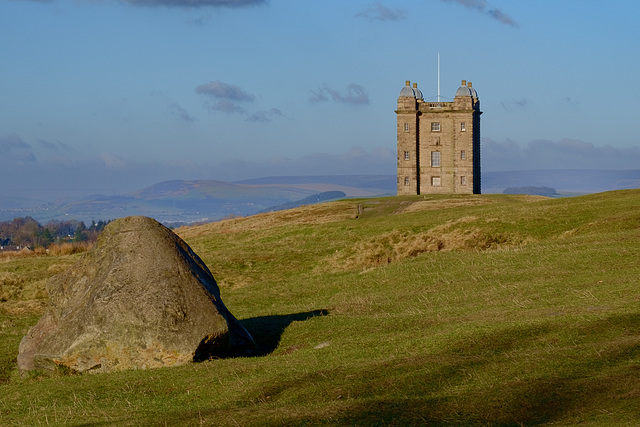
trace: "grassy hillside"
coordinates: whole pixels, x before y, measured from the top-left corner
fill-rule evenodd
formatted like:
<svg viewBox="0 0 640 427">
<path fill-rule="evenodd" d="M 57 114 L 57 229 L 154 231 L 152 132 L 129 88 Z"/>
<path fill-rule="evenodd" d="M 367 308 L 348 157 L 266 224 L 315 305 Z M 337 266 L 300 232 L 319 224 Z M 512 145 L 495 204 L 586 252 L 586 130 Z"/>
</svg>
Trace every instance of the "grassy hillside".
<svg viewBox="0 0 640 427">
<path fill-rule="evenodd" d="M 0 260 L 0 357 L 0 425 L 425 425 L 638 425 L 640 416 L 640 191 L 629 190 L 565 199 L 551 199 L 507 195 L 399 197 L 342 201 L 180 229 L 179 233 L 205 261 L 218 281 L 224 302 L 254 336 L 260 348 L 257 357 L 216 360 L 175 368 L 77 376 L 59 373 L 52 377 L 36 374 L 20 379 L 15 366 L 18 342 L 42 311 L 44 279 L 74 261 L 74 256 Z"/>
</svg>

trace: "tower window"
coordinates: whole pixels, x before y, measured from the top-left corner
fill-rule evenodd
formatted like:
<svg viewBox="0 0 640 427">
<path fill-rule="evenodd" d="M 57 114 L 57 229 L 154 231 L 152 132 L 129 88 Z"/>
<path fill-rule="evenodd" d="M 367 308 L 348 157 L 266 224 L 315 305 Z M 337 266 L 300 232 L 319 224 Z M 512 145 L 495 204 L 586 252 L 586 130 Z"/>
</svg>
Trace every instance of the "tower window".
<svg viewBox="0 0 640 427">
<path fill-rule="evenodd" d="M 460 158 L 461 160 L 465 160 L 466 158 L 466 151 L 464 150 L 463 149 L 460 153 Z"/>
<path fill-rule="evenodd" d="M 434 132 L 440 132 L 441 128 L 440 126 L 440 122 L 432 122 L 431 125 L 431 131 Z"/>
<path fill-rule="evenodd" d="M 441 153 L 438 151 L 432 151 L 431 154 L 431 167 L 440 167 L 441 165 Z"/>
<path fill-rule="evenodd" d="M 466 131 L 466 124 L 465 122 L 461 122 L 460 126 L 460 130 L 463 132 Z"/>
<path fill-rule="evenodd" d="M 462 186 L 466 186 L 467 185 L 466 176 L 461 176 L 460 179 L 460 183 Z"/>
<path fill-rule="evenodd" d="M 407 186 L 409 185 L 410 181 L 409 177 L 404 177 L 404 185 Z"/>
<path fill-rule="evenodd" d="M 410 126 L 409 128 L 409 123 L 404 123 L 404 132 L 409 132 Z"/>
<path fill-rule="evenodd" d="M 408 160 L 410 159 L 410 155 L 409 151 L 404 151 L 404 160 Z"/>
<path fill-rule="evenodd" d="M 434 186 L 441 186 L 441 177 L 437 176 L 433 176 L 432 178 L 431 176 L 431 185 Z"/>
</svg>

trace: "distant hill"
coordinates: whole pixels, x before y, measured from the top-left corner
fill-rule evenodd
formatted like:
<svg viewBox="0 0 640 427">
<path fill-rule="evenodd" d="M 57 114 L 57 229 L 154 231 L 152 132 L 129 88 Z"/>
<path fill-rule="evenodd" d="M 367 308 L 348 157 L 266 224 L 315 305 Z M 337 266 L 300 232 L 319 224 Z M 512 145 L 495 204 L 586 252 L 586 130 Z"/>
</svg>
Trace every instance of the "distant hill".
<svg viewBox="0 0 640 427">
<path fill-rule="evenodd" d="M 315 204 L 333 200 L 342 199 L 346 197 L 345 193 L 341 191 L 328 191 L 309 196 L 303 199 L 296 201 L 287 202 L 283 204 L 262 210 L 260 213 L 272 212 L 294 208 L 307 205 L 313 205 Z"/>
<path fill-rule="evenodd" d="M 284 177 L 275 177 L 237 182 L 227 182 L 212 180 L 174 180 L 161 182 L 125 195 L 111 196 L 97 195 L 76 200 L 66 200 L 35 207 L 31 206 L 0 209 L 0 221 L 22 216 L 30 216 L 42 223 L 52 220 L 76 219 L 88 222 L 101 219 L 113 219 L 133 215 L 142 215 L 151 217 L 168 224 L 213 221 L 232 216 L 246 216 L 289 203 L 311 204 L 305 198 L 328 192 L 340 192 L 341 197 L 369 197 L 395 194 L 395 176 L 371 176 Z"/>
<path fill-rule="evenodd" d="M 329 191 L 333 190 L 344 191 L 348 197 L 365 197 L 377 195 L 395 195 L 397 190 L 397 182 L 396 175 L 329 175 L 325 176 L 282 176 L 259 178 L 234 182 L 238 184 L 267 186 L 276 185 L 285 185 L 297 188 L 312 189 L 316 191 Z"/>
<path fill-rule="evenodd" d="M 310 196 L 325 192 L 340 191 L 347 197 L 376 197 L 396 194 L 396 175 L 328 175 L 324 176 L 278 176 L 231 182 L 211 180 L 174 180 L 161 182 L 128 194 L 112 196 L 97 195 L 80 199 L 60 201 L 43 205 L 28 199 L 0 197 L 0 221 L 10 220 L 16 217 L 30 216 L 42 223 L 53 219 L 60 220 L 76 219 L 83 221 L 114 219 L 131 215 L 142 215 L 152 217 L 164 223 L 186 223 L 214 221 L 231 216 L 247 216 L 282 205 L 298 202 Z M 640 188 L 640 170 L 539 170 L 525 171 L 483 172 L 482 177 L 482 193 L 502 193 L 506 188 L 521 187 L 552 187 L 561 195 L 583 194 L 622 189 Z"/>
</svg>

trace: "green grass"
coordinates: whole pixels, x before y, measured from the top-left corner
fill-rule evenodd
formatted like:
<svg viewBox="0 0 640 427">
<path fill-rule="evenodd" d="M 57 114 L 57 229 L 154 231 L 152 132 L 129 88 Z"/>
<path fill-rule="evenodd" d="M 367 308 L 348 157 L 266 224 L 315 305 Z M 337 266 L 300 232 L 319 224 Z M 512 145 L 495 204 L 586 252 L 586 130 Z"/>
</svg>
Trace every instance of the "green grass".
<svg viewBox="0 0 640 427">
<path fill-rule="evenodd" d="M 39 257 L 0 263 L 0 273 L 22 284 L 21 293 L 12 292 L 0 306 L 0 425 L 301 425 L 639 425 L 640 414 L 640 191 L 632 190 L 561 199 L 545 199 L 502 195 L 406 197 L 343 201 L 183 229 L 177 231 L 208 264 L 219 283 L 224 302 L 254 336 L 259 348 L 256 357 L 215 360 L 175 368 L 73 376 L 61 371 L 50 377 L 36 373 L 21 378 L 16 371 L 15 359 L 20 338 L 42 311 L 44 279 L 77 258 Z"/>
</svg>

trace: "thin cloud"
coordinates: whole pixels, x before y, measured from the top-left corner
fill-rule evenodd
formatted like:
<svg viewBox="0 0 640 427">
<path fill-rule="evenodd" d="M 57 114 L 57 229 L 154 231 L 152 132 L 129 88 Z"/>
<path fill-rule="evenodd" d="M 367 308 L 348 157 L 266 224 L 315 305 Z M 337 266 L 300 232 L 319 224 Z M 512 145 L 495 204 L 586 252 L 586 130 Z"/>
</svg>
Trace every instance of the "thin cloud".
<svg viewBox="0 0 640 427">
<path fill-rule="evenodd" d="M 485 0 L 440 0 L 447 3 L 455 3 L 467 8 L 471 9 L 488 16 L 503 24 L 518 28 L 519 26 L 517 22 L 513 20 L 510 16 L 499 9 L 493 6 Z"/>
<path fill-rule="evenodd" d="M 99 157 L 102 162 L 107 169 L 121 169 L 126 168 L 127 164 L 126 160 L 119 156 L 109 153 L 102 153 Z"/>
<path fill-rule="evenodd" d="M 200 85 L 196 87 L 196 93 L 220 99 L 226 99 L 234 101 L 254 101 L 255 96 L 245 91 L 238 86 L 218 81 L 214 81 Z"/>
<path fill-rule="evenodd" d="M 122 3 L 140 7 L 165 7 L 188 8 L 203 8 L 207 7 L 218 8 L 239 8 L 248 7 L 266 4 L 268 0 L 118 0 Z"/>
<path fill-rule="evenodd" d="M 204 105 L 208 110 L 213 111 L 218 111 L 223 112 L 229 114 L 234 113 L 238 113 L 243 114 L 247 112 L 244 109 L 232 101 L 224 99 L 212 104 L 208 103 Z"/>
<path fill-rule="evenodd" d="M 498 9 L 488 9 L 487 14 L 501 23 L 517 28 L 520 26 L 509 16 L 503 12 Z"/>
<path fill-rule="evenodd" d="M 167 111 L 168 113 L 176 116 L 186 122 L 193 122 L 197 120 L 197 119 L 190 114 L 182 107 L 178 104 L 177 103 L 173 103 L 168 106 Z"/>
<path fill-rule="evenodd" d="M 375 20 L 380 21 L 396 21 L 400 20 L 405 19 L 407 14 L 405 10 L 400 8 L 392 9 L 385 6 L 378 2 L 361 12 L 358 13 L 354 16 L 367 19 L 371 21 Z"/>
<path fill-rule="evenodd" d="M 190 25 L 197 26 L 197 27 L 202 26 L 211 22 L 212 18 L 210 14 L 204 14 L 195 17 L 191 17 L 186 19 L 185 22 Z"/>
<path fill-rule="evenodd" d="M 214 81 L 197 86 L 195 90 L 197 94 L 203 95 L 217 102 L 213 103 L 205 103 L 206 108 L 212 111 L 220 111 L 226 113 L 240 113 L 244 114 L 245 110 L 236 103 L 239 102 L 253 102 L 256 97 L 252 94 L 247 92 L 238 86 L 218 81 Z"/>
<path fill-rule="evenodd" d="M 37 144 L 41 147 L 48 150 L 56 152 L 63 151 L 73 151 L 73 150 L 70 146 L 59 141 L 54 142 L 38 139 Z"/>
<path fill-rule="evenodd" d="M 606 170 L 637 169 L 640 162 L 640 147 L 616 148 L 608 144 L 599 146 L 584 141 L 571 139 L 564 139 L 560 141 L 540 140 L 531 141 L 523 146 L 509 139 L 500 142 L 487 138 L 483 138 L 482 145 L 482 170 L 493 171 L 523 170 L 562 169 L 595 169 Z"/>
<path fill-rule="evenodd" d="M 353 105 L 363 105 L 371 103 L 369 97 L 367 90 L 359 84 L 351 83 L 346 87 L 346 91 L 343 93 L 326 85 L 312 92 L 308 100 L 313 103 L 325 102 L 329 101 L 329 96 L 334 102 Z"/>
<path fill-rule="evenodd" d="M 320 88 L 320 89 L 314 91 L 314 90 L 311 91 L 311 95 L 308 100 L 310 101 L 308 102 L 316 103 L 325 102 L 329 100 L 327 96 L 325 94 L 324 89 Z"/>
<path fill-rule="evenodd" d="M 525 108 L 529 106 L 531 102 L 529 99 L 523 98 L 521 99 L 517 99 L 506 101 L 506 100 L 501 102 L 500 104 L 502 108 L 508 111 L 511 111 L 522 108 Z"/>
<path fill-rule="evenodd" d="M 286 118 L 283 112 L 277 108 L 272 108 L 268 111 L 259 111 L 254 113 L 247 118 L 247 122 L 269 122 L 277 118 Z"/>
<path fill-rule="evenodd" d="M 25 143 L 17 134 L 13 133 L 0 138 L 0 154 L 6 154 L 14 150 L 19 149 L 31 149 L 30 144 Z"/>
<path fill-rule="evenodd" d="M 564 97 L 566 98 L 562 98 L 561 100 L 563 103 L 572 107 L 576 107 L 580 105 L 580 101 L 574 99 L 570 97 Z"/>
<path fill-rule="evenodd" d="M 23 141 L 17 134 L 13 133 L 0 138 L 0 163 L 8 162 L 17 165 L 23 165 L 26 163 L 31 163 L 37 161 L 36 157 L 32 150 L 31 146 Z"/>
</svg>

